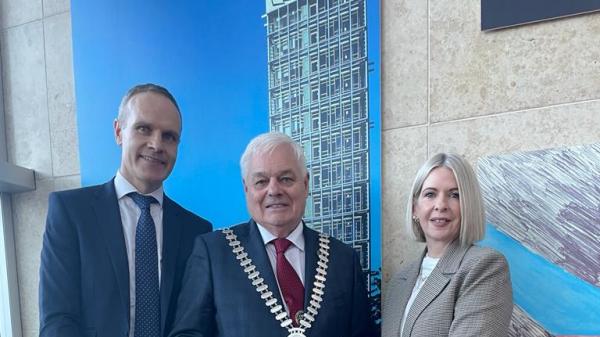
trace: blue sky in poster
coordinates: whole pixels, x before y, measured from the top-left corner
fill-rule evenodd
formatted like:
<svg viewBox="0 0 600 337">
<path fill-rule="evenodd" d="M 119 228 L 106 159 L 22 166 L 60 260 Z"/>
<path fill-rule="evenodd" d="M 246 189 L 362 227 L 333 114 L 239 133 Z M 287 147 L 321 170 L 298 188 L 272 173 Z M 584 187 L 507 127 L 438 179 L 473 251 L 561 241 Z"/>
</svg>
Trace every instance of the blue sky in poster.
<svg viewBox="0 0 600 337">
<path fill-rule="evenodd" d="M 115 174 L 120 162 L 120 150 L 114 140 L 112 126 L 120 99 L 127 89 L 136 83 L 151 82 L 162 84 L 172 92 L 179 102 L 183 116 L 183 132 L 177 164 L 165 187 L 167 194 L 187 208 L 210 220 L 219 227 L 247 220 L 238 162 L 245 145 L 253 136 L 268 130 L 267 49 L 263 15 L 265 10 L 265 1 L 186 1 L 136 0 L 128 1 L 107 0 L 103 1 L 73 1 L 71 5 L 73 25 L 73 44 L 82 185 L 89 185 L 105 182 Z M 372 201 L 373 236 L 378 239 L 372 250 L 374 267 L 378 267 L 380 259 L 379 234 L 380 181 L 379 62 L 379 6 L 377 1 L 368 1 L 369 45 L 370 71 L 370 112 L 373 123 L 372 134 Z"/>
</svg>

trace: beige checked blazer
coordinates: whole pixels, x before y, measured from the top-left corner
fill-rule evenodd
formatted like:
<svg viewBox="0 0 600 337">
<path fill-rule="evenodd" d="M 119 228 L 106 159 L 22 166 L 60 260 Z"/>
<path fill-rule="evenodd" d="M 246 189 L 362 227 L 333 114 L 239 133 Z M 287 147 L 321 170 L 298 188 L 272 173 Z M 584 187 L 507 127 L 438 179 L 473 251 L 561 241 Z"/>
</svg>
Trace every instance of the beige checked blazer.
<svg viewBox="0 0 600 337">
<path fill-rule="evenodd" d="M 465 337 L 506 337 L 513 307 L 511 286 L 508 265 L 503 255 L 493 249 L 474 246 L 462 247 L 455 241 L 448 246 L 446 252 L 428 278 L 413 303 L 405 323 L 403 337 L 429 337 L 442 336 Z M 400 327 L 405 308 L 413 290 L 425 252 L 423 252 L 421 258 L 407 265 L 390 281 L 385 290 L 383 299 L 382 326 L 382 337 L 400 337 Z"/>
</svg>

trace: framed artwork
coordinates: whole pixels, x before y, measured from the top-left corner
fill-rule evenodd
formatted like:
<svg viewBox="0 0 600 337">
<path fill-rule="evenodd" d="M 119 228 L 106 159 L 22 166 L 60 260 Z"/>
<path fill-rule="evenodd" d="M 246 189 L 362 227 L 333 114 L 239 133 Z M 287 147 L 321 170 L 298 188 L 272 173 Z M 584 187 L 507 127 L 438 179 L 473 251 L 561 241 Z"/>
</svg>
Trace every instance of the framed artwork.
<svg viewBox="0 0 600 337">
<path fill-rule="evenodd" d="M 513 287 L 515 307 L 511 329 L 511 336 L 600 336 L 600 230 L 600 143 L 583 146 L 524 152 L 481 158 L 478 164 L 478 173 L 486 204 L 487 234 L 482 244 L 499 249 L 508 258 Z"/>
<path fill-rule="evenodd" d="M 210 220 L 218 228 L 246 221 L 249 217 L 246 209 L 239 165 L 239 159 L 247 143 L 256 135 L 271 130 L 283 131 L 304 146 L 310 177 L 310 192 L 305 213 L 305 222 L 312 228 L 328 233 L 354 247 L 358 252 L 373 295 L 373 311 L 378 314 L 381 257 L 380 228 L 380 151 L 379 2 L 374 0 L 315 0 L 227 2 L 217 1 L 126 1 L 108 0 L 97 2 L 74 1 L 72 5 L 74 60 L 82 186 L 101 183 L 114 176 L 120 161 L 120 149 L 115 144 L 112 127 L 121 97 L 132 85 L 149 82 L 165 86 L 174 94 L 181 108 L 183 123 L 182 139 L 175 169 L 165 183 L 165 192 L 185 207 Z"/>
</svg>

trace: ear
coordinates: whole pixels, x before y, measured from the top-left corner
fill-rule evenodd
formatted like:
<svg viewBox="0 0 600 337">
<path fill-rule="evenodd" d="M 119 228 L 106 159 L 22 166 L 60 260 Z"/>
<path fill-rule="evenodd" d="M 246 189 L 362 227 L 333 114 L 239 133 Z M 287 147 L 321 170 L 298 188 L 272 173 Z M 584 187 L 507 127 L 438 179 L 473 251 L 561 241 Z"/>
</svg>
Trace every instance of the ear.
<svg viewBox="0 0 600 337">
<path fill-rule="evenodd" d="M 116 119 L 113 121 L 113 125 L 115 140 L 116 142 L 119 146 L 122 145 L 122 128 L 121 124 L 118 119 Z"/>
<path fill-rule="evenodd" d="M 309 184 L 310 175 L 307 171 L 304 181 L 305 189 L 308 190 Z"/>
<path fill-rule="evenodd" d="M 248 189 L 245 179 L 242 179 L 243 186 L 244 188 L 244 192 L 247 193 L 248 191 Z"/>
</svg>

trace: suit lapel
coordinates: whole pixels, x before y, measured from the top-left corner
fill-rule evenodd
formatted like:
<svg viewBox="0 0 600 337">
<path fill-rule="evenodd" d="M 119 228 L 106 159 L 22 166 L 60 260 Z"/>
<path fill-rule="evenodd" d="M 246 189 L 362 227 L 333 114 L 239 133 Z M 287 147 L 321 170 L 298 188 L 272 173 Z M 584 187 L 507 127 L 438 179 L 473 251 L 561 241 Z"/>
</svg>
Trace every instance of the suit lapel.
<svg viewBox="0 0 600 337">
<path fill-rule="evenodd" d="M 465 253 L 468 248 L 460 246 L 456 239 L 448 247 L 444 255 L 440 260 L 428 278 L 415 299 L 411 307 L 406 320 L 403 332 L 403 336 L 409 336 L 412 330 L 416 320 L 432 301 L 439 295 L 449 282 L 453 274 L 455 274 Z M 417 266 L 420 268 L 420 264 Z M 415 284 L 415 282 L 410 284 Z"/>
<path fill-rule="evenodd" d="M 385 295 L 393 297 L 387 301 L 391 301 L 392 315 L 393 315 L 398 311 L 400 319 L 395 319 L 391 320 L 392 327 L 390 331 L 395 335 L 400 335 L 401 321 L 405 312 L 399 312 L 401 308 L 405 308 L 412 293 L 412 291 L 420 270 L 420 263 L 421 259 L 410 264 L 403 275 L 399 277 L 398 285 L 392 288 L 400 290 L 398 295 L 389 292 Z"/>
<path fill-rule="evenodd" d="M 415 321 L 429 304 L 436 298 L 445 287 L 450 280 L 436 268 L 427 279 L 425 284 L 421 289 L 414 301 L 408 313 L 404 327 L 403 334 L 405 336 L 410 336 L 410 332 L 412 331 Z"/>
<path fill-rule="evenodd" d="M 99 230 L 101 232 L 111 260 L 120 295 L 125 312 L 129 315 L 129 272 L 126 248 L 119 208 L 113 180 L 103 185 L 97 194 L 93 207 Z"/>
<path fill-rule="evenodd" d="M 181 221 L 178 221 L 177 209 L 172 201 L 165 195 L 163 205 L 163 243 L 162 250 L 161 273 L 160 299 L 161 307 L 161 331 L 165 330 L 165 324 L 172 292 L 174 279 L 176 271 L 177 258 L 179 254 L 179 245 L 182 228 Z"/>
<path fill-rule="evenodd" d="M 317 264 L 318 240 L 318 233 L 304 225 L 303 232 L 304 237 L 305 241 L 305 273 L 304 286 L 305 290 L 304 303 L 304 308 L 307 307 L 310 300 L 310 296 L 312 292 L 312 288 L 314 281 Z"/>
<path fill-rule="evenodd" d="M 237 229 L 235 233 L 238 237 L 238 239 L 245 248 L 254 265 L 255 265 L 260 273 L 260 278 L 261 276 L 280 304 L 283 305 L 283 303 L 275 276 L 268 256 L 265 247 L 263 240 L 256 223 L 252 220 L 250 220 L 247 226 L 240 226 L 238 231 Z"/>
</svg>

